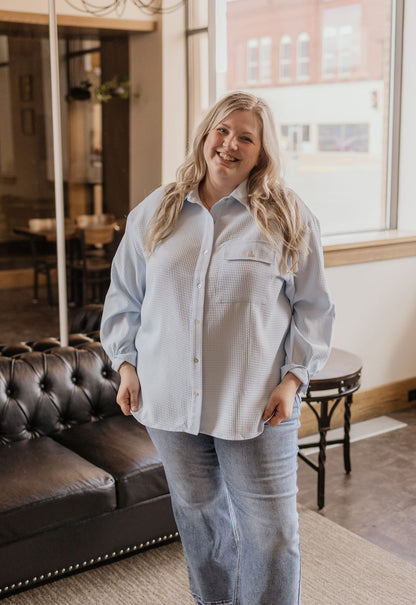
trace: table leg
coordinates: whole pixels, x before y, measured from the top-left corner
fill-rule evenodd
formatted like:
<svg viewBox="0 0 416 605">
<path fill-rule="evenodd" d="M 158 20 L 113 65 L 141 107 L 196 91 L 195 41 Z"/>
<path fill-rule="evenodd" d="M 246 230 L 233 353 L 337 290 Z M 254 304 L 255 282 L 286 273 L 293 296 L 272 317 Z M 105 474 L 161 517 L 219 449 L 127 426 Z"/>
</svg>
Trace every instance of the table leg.
<svg viewBox="0 0 416 605">
<path fill-rule="evenodd" d="M 351 414 L 352 394 L 345 397 L 344 420 L 344 442 L 343 446 L 344 456 L 344 463 L 345 471 L 348 475 L 351 471 L 350 448 L 350 422 Z"/>
<path fill-rule="evenodd" d="M 320 437 L 319 448 L 318 471 L 318 494 L 317 501 L 319 510 L 323 508 L 325 503 L 325 474 L 326 452 L 326 436 L 329 428 L 328 407 L 328 401 L 321 401 L 321 412 L 319 420 L 319 431 Z"/>
</svg>

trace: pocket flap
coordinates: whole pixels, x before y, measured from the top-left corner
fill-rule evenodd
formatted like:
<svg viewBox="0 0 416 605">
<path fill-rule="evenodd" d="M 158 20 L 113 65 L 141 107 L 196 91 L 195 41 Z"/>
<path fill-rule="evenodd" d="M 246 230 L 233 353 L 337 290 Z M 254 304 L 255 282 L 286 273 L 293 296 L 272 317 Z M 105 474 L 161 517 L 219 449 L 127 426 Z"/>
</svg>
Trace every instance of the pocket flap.
<svg viewBox="0 0 416 605">
<path fill-rule="evenodd" d="M 224 252 L 224 259 L 229 260 L 252 260 L 270 264 L 274 262 L 275 252 L 267 242 L 255 241 L 235 241 L 226 244 Z"/>
</svg>

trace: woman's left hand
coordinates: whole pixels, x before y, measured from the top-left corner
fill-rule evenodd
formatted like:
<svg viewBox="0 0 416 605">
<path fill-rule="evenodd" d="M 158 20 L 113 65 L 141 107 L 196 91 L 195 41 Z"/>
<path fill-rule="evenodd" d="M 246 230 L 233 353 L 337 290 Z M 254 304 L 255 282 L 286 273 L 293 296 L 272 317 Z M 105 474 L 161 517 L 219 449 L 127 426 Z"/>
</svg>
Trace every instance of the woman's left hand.
<svg viewBox="0 0 416 605">
<path fill-rule="evenodd" d="M 289 372 L 271 393 L 268 403 L 263 414 L 263 421 L 271 426 L 275 426 L 288 419 L 291 417 L 298 388 L 301 382 L 295 375 Z"/>
</svg>

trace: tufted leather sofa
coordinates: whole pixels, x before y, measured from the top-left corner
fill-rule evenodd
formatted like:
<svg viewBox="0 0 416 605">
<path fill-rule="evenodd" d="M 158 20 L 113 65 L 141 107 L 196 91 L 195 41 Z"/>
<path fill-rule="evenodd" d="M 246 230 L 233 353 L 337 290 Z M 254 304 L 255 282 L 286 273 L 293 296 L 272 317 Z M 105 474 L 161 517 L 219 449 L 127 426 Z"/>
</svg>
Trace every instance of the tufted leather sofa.
<svg viewBox="0 0 416 605">
<path fill-rule="evenodd" d="M 0 355 L 0 597 L 8 596 L 15 591 L 108 561 L 172 539 L 177 537 L 164 471 L 145 429 L 131 417 L 123 416 L 115 401 L 119 375 L 112 370 L 100 344 L 89 340 L 76 347 L 54 347 L 48 352 L 30 350 L 14 358 Z"/>
</svg>

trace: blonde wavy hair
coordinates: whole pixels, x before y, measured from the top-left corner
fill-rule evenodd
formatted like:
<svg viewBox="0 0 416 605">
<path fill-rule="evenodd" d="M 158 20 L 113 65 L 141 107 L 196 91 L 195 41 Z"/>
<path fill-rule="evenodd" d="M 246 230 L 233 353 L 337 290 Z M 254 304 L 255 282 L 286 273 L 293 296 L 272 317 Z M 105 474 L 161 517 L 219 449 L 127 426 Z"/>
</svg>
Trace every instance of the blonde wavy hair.
<svg viewBox="0 0 416 605">
<path fill-rule="evenodd" d="M 286 269 L 294 274 L 297 270 L 300 251 L 304 247 L 303 233 L 297 201 L 294 193 L 286 186 L 282 176 L 278 142 L 273 118 L 270 108 L 264 100 L 246 92 L 235 91 L 222 98 L 210 109 L 196 129 L 191 149 L 183 164 L 177 170 L 176 181 L 168 186 L 160 204 L 148 226 L 146 234 L 146 248 L 149 254 L 153 253 L 157 245 L 172 232 L 187 194 L 204 180 L 207 168 L 203 150 L 207 135 L 212 130 L 230 114 L 237 110 L 252 111 L 258 118 L 261 129 L 262 147 L 258 163 L 249 174 L 247 182 L 248 202 L 248 210 L 273 248 L 277 249 L 282 243 L 283 261 Z"/>
</svg>

